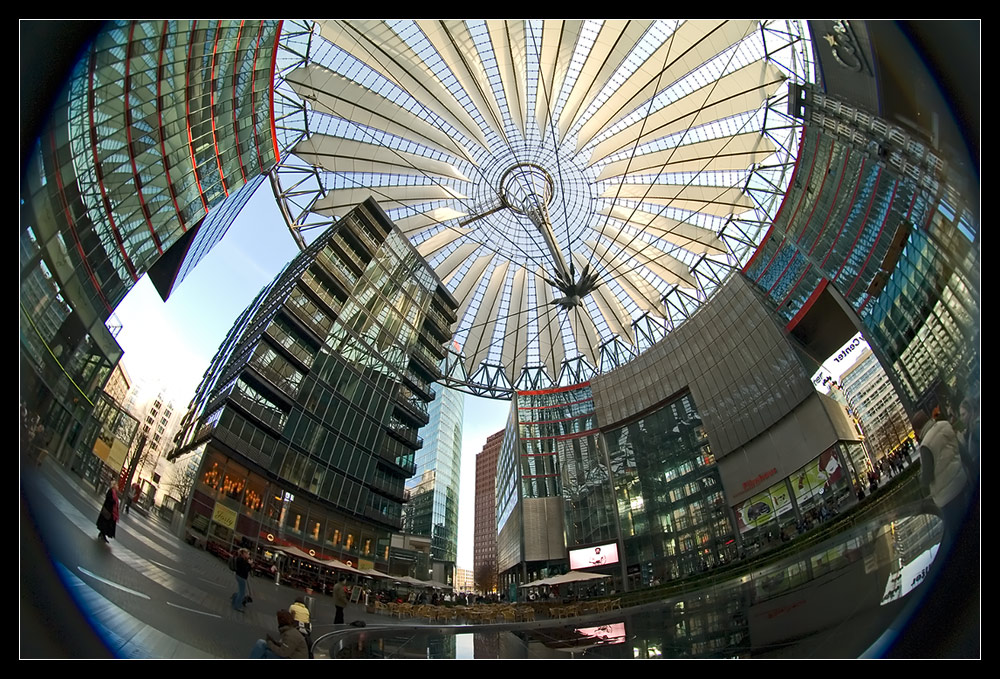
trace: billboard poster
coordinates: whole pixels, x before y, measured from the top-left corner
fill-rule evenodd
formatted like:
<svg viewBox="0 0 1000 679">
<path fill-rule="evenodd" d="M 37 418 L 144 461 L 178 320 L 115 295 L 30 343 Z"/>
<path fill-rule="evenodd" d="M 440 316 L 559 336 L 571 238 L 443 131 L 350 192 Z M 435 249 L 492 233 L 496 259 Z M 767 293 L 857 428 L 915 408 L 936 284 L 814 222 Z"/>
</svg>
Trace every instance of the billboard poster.
<svg viewBox="0 0 1000 679">
<path fill-rule="evenodd" d="M 796 499 L 801 506 L 808 499 L 818 495 L 822 495 L 829 488 L 843 477 L 843 470 L 832 448 L 820 455 L 817 459 L 803 467 L 791 477 L 793 487 Z"/>
<path fill-rule="evenodd" d="M 786 485 L 783 481 L 772 486 L 767 490 L 746 500 L 738 505 L 734 509 L 741 533 L 767 524 L 777 516 L 793 509 L 792 504 Z"/>
</svg>

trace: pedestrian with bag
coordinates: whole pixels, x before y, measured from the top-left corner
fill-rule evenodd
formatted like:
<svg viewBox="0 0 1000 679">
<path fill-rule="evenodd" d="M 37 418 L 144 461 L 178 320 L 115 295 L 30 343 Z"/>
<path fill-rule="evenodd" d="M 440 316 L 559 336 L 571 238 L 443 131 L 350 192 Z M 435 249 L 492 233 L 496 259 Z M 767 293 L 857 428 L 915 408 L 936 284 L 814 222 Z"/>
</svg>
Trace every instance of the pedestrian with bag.
<svg viewBox="0 0 1000 679">
<path fill-rule="evenodd" d="M 116 526 L 119 519 L 119 502 L 116 489 L 112 485 L 108 490 L 103 505 L 96 523 L 99 530 L 98 540 L 108 544 L 108 537 L 115 538 L 116 532 Z"/>
</svg>

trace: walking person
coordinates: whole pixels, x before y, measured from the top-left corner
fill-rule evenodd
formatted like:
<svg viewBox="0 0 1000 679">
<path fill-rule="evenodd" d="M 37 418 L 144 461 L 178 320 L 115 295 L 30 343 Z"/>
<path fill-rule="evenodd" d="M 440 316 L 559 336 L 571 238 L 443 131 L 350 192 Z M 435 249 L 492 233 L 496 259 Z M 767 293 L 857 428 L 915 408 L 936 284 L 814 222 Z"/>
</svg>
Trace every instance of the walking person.
<svg viewBox="0 0 1000 679">
<path fill-rule="evenodd" d="M 245 610 L 245 606 L 247 595 L 247 581 L 252 567 L 252 563 L 249 552 L 246 548 L 241 548 L 234 557 L 233 568 L 237 584 L 237 592 L 232 595 L 232 605 L 233 609 L 241 612 Z"/>
<path fill-rule="evenodd" d="M 105 500 L 98 518 L 96 524 L 99 530 L 98 540 L 108 544 L 108 537 L 115 538 L 116 532 L 116 526 L 119 519 L 119 502 L 115 486 L 110 486 L 107 492 Z"/>
</svg>

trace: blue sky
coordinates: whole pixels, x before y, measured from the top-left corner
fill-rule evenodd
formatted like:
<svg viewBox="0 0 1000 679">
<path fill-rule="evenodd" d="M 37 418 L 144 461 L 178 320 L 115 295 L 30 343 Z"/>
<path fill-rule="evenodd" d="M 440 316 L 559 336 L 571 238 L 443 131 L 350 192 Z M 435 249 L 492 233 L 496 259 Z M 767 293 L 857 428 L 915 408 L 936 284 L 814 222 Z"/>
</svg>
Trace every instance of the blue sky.
<svg viewBox="0 0 1000 679">
<path fill-rule="evenodd" d="M 131 377 L 158 380 L 170 392 L 178 406 L 186 407 L 211 359 L 237 316 L 298 251 L 284 223 L 268 185 L 264 183 L 251 199 L 223 239 L 185 279 L 166 303 L 162 302 L 147 277 L 143 277 L 117 309 L 116 315 L 123 325 L 117 339 L 125 352 L 123 362 Z M 471 569 L 475 479 L 475 454 L 479 452 L 487 437 L 505 426 L 510 403 L 466 396 L 465 405 L 459 535 L 459 566 Z"/>
</svg>

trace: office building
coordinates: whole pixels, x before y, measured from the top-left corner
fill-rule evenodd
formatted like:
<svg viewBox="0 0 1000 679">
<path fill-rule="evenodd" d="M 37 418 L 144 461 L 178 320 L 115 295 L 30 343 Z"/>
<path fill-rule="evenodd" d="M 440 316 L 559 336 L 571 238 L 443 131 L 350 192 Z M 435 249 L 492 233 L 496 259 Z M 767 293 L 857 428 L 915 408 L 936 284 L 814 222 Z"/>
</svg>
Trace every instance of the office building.
<svg viewBox="0 0 1000 679">
<path fill-rule="evenodd" d="M 475 514 L 473 556 L 473 569 L 476 592 L 488 593 L 496 591 L 497 581 L 497 542 L 496 505 L 496 472 L 497 460 L 504 438 L 504 429 L 489 436 L 481 451 L 476 455 Z"/>
<path fill-rule="evenodd" d="M 106 323 L 134 283 L 147 272 L 163 298 L 224 234 L 235 215 L 279 159 L 271 103 L 273 62 L 280 30 L 279 21 L 109 21 L 82 53 L 34 146 L 21 181 L 20 303 L 21 393 L 29 409 L 39 413 L 53 438 L 52 452 L 65 459 L 78 445 L 77 467 L 86 474 L 99 473 L 86 451 L 95 435 L 95 421 L 90 416 L 96 396 L 122 353 Z"/>
<path fill-rule="evenodd" d="M 187 515 L 187 527 L 192 539 L 227 549 L 245 540 L 264 546 L 293 546 L 311 554 L 387 570 L 390 553 L 390 534 L 401 529 L 405 481 L 416 471 L 415 454 L 423 444 L 416 431 L 428 422 L 427 405 L 434 397 L 430 384 L 441 377 L 439 367 L 457 304 L 374 200 L 368 200 L 337 221 L 293 260 L 238 318 L 199 386 L 171 457 L 200 456 L 201 460 Z"/>
<path fill-rule="evenodd" d="M 975 200 L 978 189 L 969 183 L 966 161 L 949 126 L 934 125 L 948 111 L 917 57 L 899 48 L 890 22 L 810 22 L 812 30 L 827 39 L 813 41 L 824 82 L 795 84 L 789 99 L 789 114 L 803 121 L 803 132 L 794 174 L 767 235 L 742 271 L 765 292 L 792 333 L 817 357 L 862 331 L 907 410 L 957 403 L 970 388 L 977 389 L 981 258 Z M 915 99 L 898 90 L 897 79 L 876 77 L 883 69 L 912 72 L 913 81 L 906 86 L 926 95 Z M 848 69 L 842 57 L 848 48 L 855 56 Z"/>
<path fill-rule="evenodd" d="M 877 459 L 881 459 L 888 453 L 898 449 L 913 433 L 909 418 L 886 373 L 871 350 L 865 350 L 855 365 L 841 376 L 840 386 L 867 439 L 868 447 L 877 454 Z"/>
<path fill-rule="evenodd" d="M 922 57 L 889 35 L 895 23 L 846 21 L 350 20 L 298 24 L 281 37 L 301 58 L 283 67 L 274 88 L 305 111 L 291 161 L 272 172 L 284 215 L 296 227 L 335 222 L 372 193 L 459 303 L 454 337 L 466 354 L 446 356 L 448 386 L 517 402 L 503 439 L 494 492 L 504 587 L 581 562 L 630 588 L 682 577 L 781 542 L 801 519 L 825 505 L 852 503 L 861 443 L 841 411 L 811 387 L 807 375 L 848 338 L 863 332 L 907 411 L 920 407 L 954 408 L 964 392 L 978 392 L 981 237 L 977 214 L 977 158 L 962 158 L 944 128 L 952 113 L 923 75 Z M 215 507 L 197 526 L 223 540 L 243 515 L 215 476 L 198 501 Z M 294 538 L 309 515 L 298 495 L 278 484 L 282 499 L 266 520 Z M 328 539 L 335 553 L 353 555 L 341 547 L 346 522 Z M 328 530 L 318 523 L 304 529 L 311 544 Z M 327 474 L 341 473 L 351 461 L 337 460 Z M 275 446 L 263 435 L 248 450 Z M 394 475 L 389 500 L 399 497 Z"/>
<path fill-rule="evenodd" d="M 132 381 L 123 363 L 119 362 L 115 367 L 103 389 L 114 401 L 120 404 L 124 404 L 129 394 L 132 385 Z"/>
<path fill-rule="evenodd" d="M 854 503 L 851 466 L 861 442 L 839 404 L 815 391 L 793 343 L 783 333 L 773 312 L 745 278 L 734 277 L 687 323 L 628 364 L 579 385 L 519 394 L 497 466 L 498 567 L 502 589 L 573 568 L 587 568 L 613 577 L 616 586 L 630 589 L 691 575 L 765 549 L 825 503 L 834 508 Z"/>
</svg>

